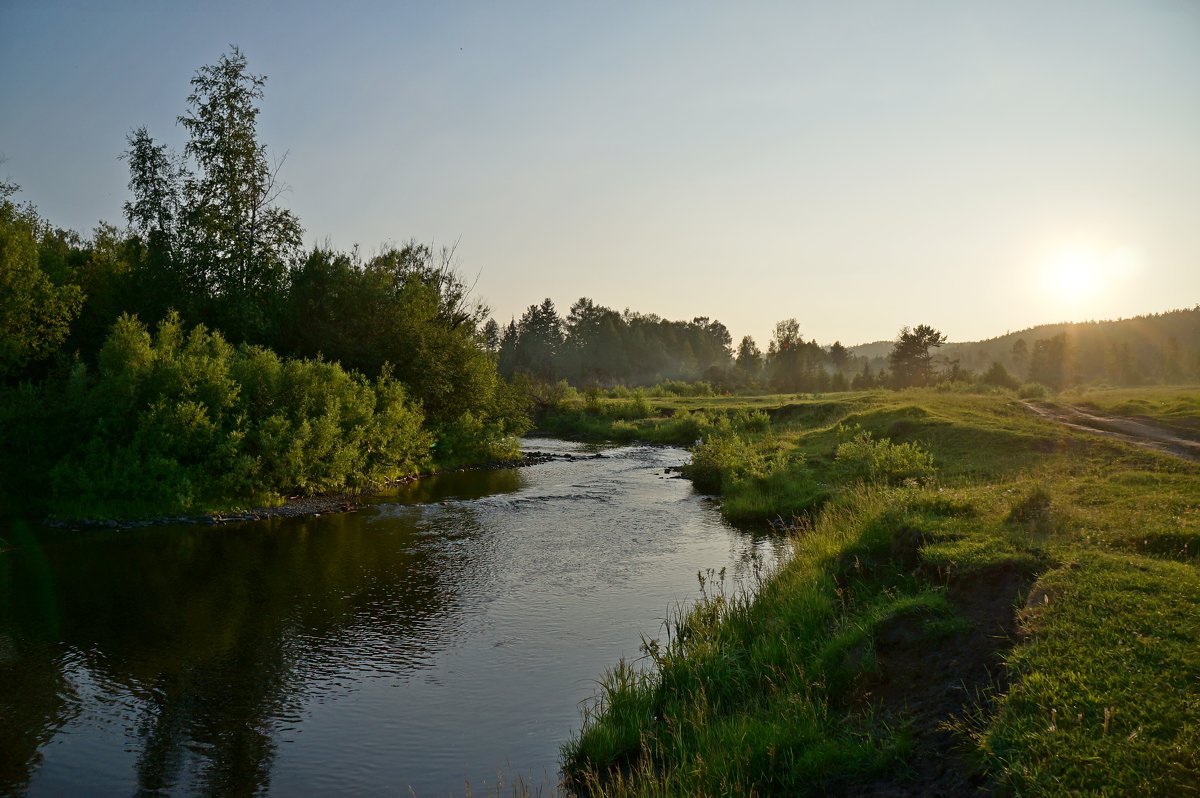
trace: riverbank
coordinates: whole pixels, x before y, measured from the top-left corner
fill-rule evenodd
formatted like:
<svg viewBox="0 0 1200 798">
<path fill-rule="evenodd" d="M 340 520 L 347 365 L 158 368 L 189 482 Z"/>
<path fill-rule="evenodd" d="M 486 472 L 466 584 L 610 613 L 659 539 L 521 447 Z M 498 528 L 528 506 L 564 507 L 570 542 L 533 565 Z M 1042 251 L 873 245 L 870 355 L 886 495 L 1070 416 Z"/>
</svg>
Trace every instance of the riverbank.
<svg viewBox="0 0 1200 798">
<path fill-rule="evenodd" d="M 202 514 L 178 515 L 162 515 L 122 519 L 99 518 L 66 519 L 51 517 L 43 518 L 42 523 L 51 528 L 78 530 L 92 528 L 133 528 L 181 524 L 219 524 L 262 520 L 270 518 L 283 518 L 312 516 L 355 511 L 363 498 L 425 478 L 442 474 L 513 468 L 523 468 L 563 459 L 583 459 L 573 455 L 528 451 L 515 460 L 500 460 L 411 475 L 375 486 L 368 490 L 356 492 L 342 492 L 323 495 L 287 497 L 280 505 L 233 509 Z"/>
<path fill-rule="evenodd" d="M 687 453 L 670 447 L 594 447 L 553 440 L 525 440 L 523 448 L 557 456 L 539 467 L 446 473 L 364 501 L 363 511 L 232 525 L 58 532 L 33 525 L 3 536 L 13 544 L 0 567 L 0 705 L 6 708 L 0 735 L 0 794 L 128 794 L 151 788 L 185 793 L 366 794 L 463 795 L 468 781 L 475 795 L 495 795 L 500 772 L 505 796 L 528 785 L 530 794 L 555 794 L 559 747 L 577 725 L 579 703 L 589 696 L 599 666 L 637 651 L 642 635 L 659 636 L 663 608 L 695 591 L 697 569 L 727 569 L 728 579 L 751 582 L 784 545 L 733 530 L 686 482 L 664 472 L 686 462 Z"/>
<path fill-rule="evenodd" d="M 752 601 L 711 581 L 694 611 L 673 619 L 671 644 L 649 650 L 643 663 L 620 663 L 608 673 L 577 737 L 564 748 L 564 770 L 573 788 L 582 794 L 962 794 L 982 789 L 1031 795 L 1098 791 L 1182 795 L 1200 781 L 1200 584 L 1200 466 L 1036 417 L 1010 395 L 941 394 L 930 391 L 844 394 L 817 400 L 782 397 L 721 400 L 656 402 L 644 419 L 624 423 L 652 427 L 705 418 L 693 465 L 704 454 L 707 484 L 746 518 L 791 520 L 795 557 L 764 583 Z M 734 417 L 755 408 L 772 418 L 768 429 L 739 427 Z"/>
</svg>

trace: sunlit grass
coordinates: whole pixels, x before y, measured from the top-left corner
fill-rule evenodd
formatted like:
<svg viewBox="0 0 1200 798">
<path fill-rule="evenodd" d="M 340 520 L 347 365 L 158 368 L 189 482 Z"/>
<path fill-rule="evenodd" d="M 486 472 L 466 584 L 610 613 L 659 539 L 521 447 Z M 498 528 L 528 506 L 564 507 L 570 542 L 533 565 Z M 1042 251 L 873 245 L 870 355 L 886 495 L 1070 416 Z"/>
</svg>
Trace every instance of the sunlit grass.
<svg viewBox="0 0 1200 798">
<path fill-rule="evenodd" d="M 1187 795 L 1200 781 L 1200 465 L 1072 431 L 1031 413 L 1013 397 L 911 391 L 815 397 L 701 397 L 653 399 L 650 417 L 621 423 L 653 430 L 702 413 L 710 419 L 758 408 L 770 415 L 770 430 L 741 436 L 766 468 L 719 481 L 725 515 L 744 523 L 793 522 L 795 556 L 751 595 L 727 595 L 708 582 L 696 610 L 673 618 L 671 644 L 610 673 L 577 738 L 564 749 L 565 770 L 580 793 L 610 795 L 850 793 L 884 781 L 915 789 L 965 789 L 930 782 L 921 765 L 932 733 L 952 734 L 961 771 L 981 783 L 1016 794 L 1091 792 Z M 870 698 L 894 667 L 945 668 L 950 655 L 995 665 L 963 673 L 961 701 L 945 703 L 938 718 L 909 714 L 902 702 Z M 881 450 L 860 447 L 859 462 L 891 463 L 897 452 L 928 453 L 933 478 L 872 473 L 837 456 L 855 430 L 868 432 Z M 997 637 L 982 626 L 1005 620 L 1014 637 Z M 1121 396 L 1120 403 L 1160 401 L 1151 393 Z"/>
</svg>

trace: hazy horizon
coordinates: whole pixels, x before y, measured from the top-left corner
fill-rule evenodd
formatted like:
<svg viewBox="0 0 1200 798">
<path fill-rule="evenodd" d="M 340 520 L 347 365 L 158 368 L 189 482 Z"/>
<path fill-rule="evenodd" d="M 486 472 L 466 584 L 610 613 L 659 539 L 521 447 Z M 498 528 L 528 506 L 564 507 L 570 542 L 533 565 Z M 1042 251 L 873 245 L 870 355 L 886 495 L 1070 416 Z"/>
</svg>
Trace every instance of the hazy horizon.
<svg viewBox="0 0 1200 798">
<path fill-rule="evenodd" d="M 717 5 L 436 7 L 354 3 L 340 9 L 267 3 L 181 7 L 130 1 L 98 9 L 83 3 L 0 4 L 0 68 L 13 78 L 0 87 L 0 170 L 51 223 L 87 234 L 100 220 L 119 224 L 126 191 L 125 135 L 140 125 L 177 149 L 185 139 L 174 118 L 183 112 L 191 74 L 236 44 L 248 55 L 250 71 L 268 76 L 259 133 L 274 155 L 289 154 L 281 176 L 292 188 L 283 201 L 305 225 L 305 240 L 372 251 L 387 241 L 457 242 L 462 269 L 502 324 L 548 295 L 563 314 L 577 297 L 676 320 L 709 315 L 765 347 L 775 321 L 796 316 L 806 338 L 852 345 L 892 339 L 901 325 L 932 324 L 955 341 L 982 340 L 1039 324 L 1108 319 L 1193 307 L 1200 299 L 1200 102 L 1200 5 L 1180 2 L 968 5 L 943 2 L 727 7 Z"/>
</svg>

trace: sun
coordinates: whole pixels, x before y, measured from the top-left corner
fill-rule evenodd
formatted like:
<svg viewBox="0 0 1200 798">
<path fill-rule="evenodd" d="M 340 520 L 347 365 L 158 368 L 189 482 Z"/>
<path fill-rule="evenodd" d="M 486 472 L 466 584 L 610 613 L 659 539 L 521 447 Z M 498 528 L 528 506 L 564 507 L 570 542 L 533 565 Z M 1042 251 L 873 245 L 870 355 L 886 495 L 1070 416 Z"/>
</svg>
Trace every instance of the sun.
<svg viewBox="0 0 1200 798">
<path fill-rule="evenodd" d="M 1071 244 L 1050 250 L 1040 261 L 1038 271 L 1043 295 L 1052 303 L 1080 308 L 1091 305 L 1118 292 L 1123 284 L 1135 278 L 1141 269 L 1142 260 L 1138 252 L 1130 247 L 1105 247 Z"/>
<path fill-rule="evenodd" d="M 1101 293 L 1105 280 L 1106 265 L 1104 256 L 1094 250 L 1081 247 L 1070 247 L 1056 251 L 1046 261 L 1043 268 L 1043 279 L 1045 291 L 1055 300 L 1067 304 L 1079 304 L 1095 298 Z"/>
</svg>

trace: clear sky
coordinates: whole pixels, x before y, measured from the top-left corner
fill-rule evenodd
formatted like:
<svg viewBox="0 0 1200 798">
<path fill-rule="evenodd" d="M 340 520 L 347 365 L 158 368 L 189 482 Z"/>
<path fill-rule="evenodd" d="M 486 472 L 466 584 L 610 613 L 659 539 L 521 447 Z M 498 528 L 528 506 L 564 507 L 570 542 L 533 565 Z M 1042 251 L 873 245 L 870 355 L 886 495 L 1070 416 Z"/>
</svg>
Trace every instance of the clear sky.
<svg viewBox="0 0 1200 798">
<path fill-rule="evenodd" d="M 259 134 L 275 154 L 287 153 L 285 202 L 303 222 L 307 240 L 374 250 L 389 240 L 458 241 L 461 265 L 502 323 L 548 295 L 563 313 L 579 297 L 672 318 L 714 317 L 765 346 L 775 321 L 795 316 L 805 337 L 850 344 L 892 338 L 904 324 L 930 323 L 956 340 L 977 340 L 1042 322 L 1112 318 L 1200 304 L 1200 1 L 979 2 L 665 3 L 303 3 L 0 2 L 0 169 L 51 222 L 87 233 L 100 220 L 120 223 L 128 173 L 117 157 L 137 125 L 178 148 L 189 77 L 236 43 L 248 57 L 251 71 L 268 76 Z"/>
</svg>

